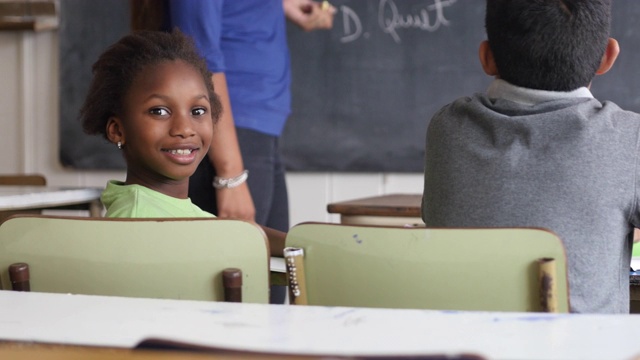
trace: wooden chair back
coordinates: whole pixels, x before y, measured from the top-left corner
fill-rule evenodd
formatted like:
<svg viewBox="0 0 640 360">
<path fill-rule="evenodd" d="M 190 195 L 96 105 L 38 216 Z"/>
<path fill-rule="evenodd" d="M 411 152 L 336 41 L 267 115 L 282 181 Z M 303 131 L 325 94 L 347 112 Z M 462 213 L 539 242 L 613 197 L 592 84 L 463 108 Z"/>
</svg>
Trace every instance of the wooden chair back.
<svg viewBox="0 0 640 360">
<path fill-rule="evenodd" d="M 302 223 L 292 228 L 287 235 L 285 256 L 292 303 L 329 306 L 438 309 L 445 310 L 510 311 L 538 311 L 569 312 L 569 305 L 565 250 L 559 238 L 549 231 L 529 228 L 501 229 L 440 229 L 349 225 L 318 223 Z"/>
<path fill-rule="evenodd" d="M 15 263 L 28 263 L 30 291 L 98 295 L 220 301 L 226 300 L 223 289 L 223 273 L 225 269 L 236 268 L 242 271 L 242 302 L 268 303 L 269 285 L 269 254 L 266 236 L 259 226 L 243 221 L 205 218 L 191 219 L 123 219 L 24 215 L 11 217 L 0 225 L 0 278 L 3 290 L 11 289 L 8 266 Z M 238 285 L 237 274 L 227 274 Z"/>
</svg>

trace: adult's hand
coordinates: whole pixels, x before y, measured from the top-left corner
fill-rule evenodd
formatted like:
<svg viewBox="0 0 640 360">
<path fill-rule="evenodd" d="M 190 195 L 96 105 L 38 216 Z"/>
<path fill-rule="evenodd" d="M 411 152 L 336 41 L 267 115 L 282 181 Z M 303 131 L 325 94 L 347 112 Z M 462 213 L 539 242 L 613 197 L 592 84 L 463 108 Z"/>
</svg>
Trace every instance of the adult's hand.
<svg viewBox="0 0 640 360">
<path fill-rule="evenodd" d="M 305 31 L 310 31 L 318 29 L 332 29 L 334 16 L 337 10 L 328 1 L 318 2 L 310 0 L 283 0 L 283 6 L 286 17 Z"/>
<path fill-rule="evenodd" d="M 217 217 L 222 218 L 230 218 L 251 221 L 255 221 L 255 207 L 246 182 L 234 188 L 216 189 L 217 205 L 218 212 Z"/>
</svg>

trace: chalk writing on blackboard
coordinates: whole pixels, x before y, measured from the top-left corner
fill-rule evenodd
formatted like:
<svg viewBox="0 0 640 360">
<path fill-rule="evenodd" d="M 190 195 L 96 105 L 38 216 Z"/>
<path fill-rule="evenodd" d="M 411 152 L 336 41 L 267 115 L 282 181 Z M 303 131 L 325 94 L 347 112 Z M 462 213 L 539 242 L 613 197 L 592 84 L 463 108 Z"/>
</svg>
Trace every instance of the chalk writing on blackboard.
<svg viewBox="0 0 640 360">
<path fill-rule="evenodd" d="M 414 9 L 407 13 L 404 13 L 399 10 L 394 0 L 379 0 L 378 11 L 378 24 L 383 33 L 387 34 L 392 37 L 396 43 L 401 43 L 401 38 L 397 30 L 400 29 L 416 29 L 429 32 L 435 32 L 442 26 L 448 26 L 449 22 L 446 17 L 445 9 L 455 4 L 458 0 L 433 0 L 432 4 L 426 4 L 422 7 Z M 342 5 L 339 10 L 342 15 L 342 21 L 344 34 L 340 39 L 340 43 L 349 43 L 357 40 L 361 37 L 367 39 L 371 35 L 367 32 L 363 32 L 362 22 L 359 15 L 350 6 Z"/>
</svg>

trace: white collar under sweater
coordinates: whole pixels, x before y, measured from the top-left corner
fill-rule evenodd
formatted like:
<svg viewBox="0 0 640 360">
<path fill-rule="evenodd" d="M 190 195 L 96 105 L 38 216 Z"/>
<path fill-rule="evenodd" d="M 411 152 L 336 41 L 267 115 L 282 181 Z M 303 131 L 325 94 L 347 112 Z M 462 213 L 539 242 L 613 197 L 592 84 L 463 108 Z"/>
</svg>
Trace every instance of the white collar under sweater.
<svg viewBox="0 0 640 360">
<path fill-rule="evenodd" d="M 497 79 L 492 82 L 487 90 L 487 96 L 492 99 L 503 99 L 526 105 L 534 105 L 542 102 L 567 98 L 593 98 L 593 95 L 587 87 L 581 87 L 575 90 L 568 92 L 562 92 L 539 90 L 515 86 L 501 79 Z"/>
</svg>

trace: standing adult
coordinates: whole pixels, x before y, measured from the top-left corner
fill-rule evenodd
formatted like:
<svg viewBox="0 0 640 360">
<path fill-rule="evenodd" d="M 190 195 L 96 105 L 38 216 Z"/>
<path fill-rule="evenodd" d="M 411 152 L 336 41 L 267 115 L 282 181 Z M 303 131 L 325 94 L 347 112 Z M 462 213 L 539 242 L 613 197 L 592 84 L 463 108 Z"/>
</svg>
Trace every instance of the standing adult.
<svg viewBox="0 0 640 360">
<path fill-rule="evenodd" d="M 176 27 L 193 38 L 213 74 L 214 86 L 223 106 L 223 114 L 215 129 L 211 149 L 190 180 L 189 196 L 198 206 L 223 218 L 236 218 L 254 220 L 259 224 L 287 232 L 289 225 L 288 199 L 285 178 L 285 172 L 279 149 L 279 139 L 290 111 L 290 66 L 286 35 L 285 16 L 306 31 L 331 28 L 336 10 L 326 2 L 321 3 L 309 0 L 163 0 L 163 10 L 166 30 Z"/>
</svg>

